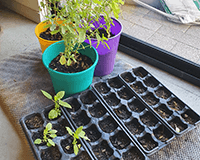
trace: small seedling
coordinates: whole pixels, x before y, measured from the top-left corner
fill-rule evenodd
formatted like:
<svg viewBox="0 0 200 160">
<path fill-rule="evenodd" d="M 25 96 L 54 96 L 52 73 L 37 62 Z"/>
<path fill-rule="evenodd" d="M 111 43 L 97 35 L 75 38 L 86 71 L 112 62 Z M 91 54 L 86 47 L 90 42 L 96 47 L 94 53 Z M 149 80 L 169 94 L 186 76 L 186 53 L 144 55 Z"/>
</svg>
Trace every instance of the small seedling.
<svg viewBox="0 0 200 160">
<path fill-rule="evenodd" d="M 68 132 L 74 139 L 72 143 L 73 145 L 75 155 L 77 155 L 79 150 L 81 146 L 81 144 L 77 144 L 77 139 L 82 138 L 89 141 L 91 140 L 86 136 L 85 137 L 85 132 L 81 129 L 83 129 L 83 126 L 80 126 L 75 132 L 71 132 L 73 131 L 68 127 L 66 127 L 66 128 Z"/>
<path fill-rule="evenodd" d="M 50 123 L 48 123 L 45 128 L 43 132 L 43 139 L 41 139 L 37 138 L 34 142 L 34 144 L 41 144 L 42 142 L 46 142 L 46 144 L 48 147 L 55 146 L 55 144 L 52 139 L 58 136 L 56 135 L 57 131 L 57 130 L 52 129 L 52 124 Z"/>
<path fill-rule="evenodd" d="M 54 119 L 61 115 L 60 105 L 61 106 L 68 108 L 71 108 L 71 105 L 66 102 L 65 102 L 61 100 L 64 96 L 65 95 L 65 91 L 61 91 L 57 93 L 54 97 L 54 98 L 48 93 L 46 91 L 42 90 L 41 91 L 45 97 L 46 97 L 51 100 L 55 103 L 55 108 L 50 111 L 48 115 L 49 120 L 50 119 Z"/>
</svg>

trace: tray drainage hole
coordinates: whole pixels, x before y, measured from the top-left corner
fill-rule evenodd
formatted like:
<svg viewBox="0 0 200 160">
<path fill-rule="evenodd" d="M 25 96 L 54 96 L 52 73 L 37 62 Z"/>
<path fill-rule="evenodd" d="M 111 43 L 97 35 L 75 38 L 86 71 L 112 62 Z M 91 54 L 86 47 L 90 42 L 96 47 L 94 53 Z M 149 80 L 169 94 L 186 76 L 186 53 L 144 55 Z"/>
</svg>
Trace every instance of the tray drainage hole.
<svg viewBox="0 0 200 160">
<path fill-rule="evenodd" d="M 121 76 L 124 80 L 128 83 L 134 82 L 136 80 L 135 76 L 134 78 L 130 72 L 124 72 L 126 73 L 122 73 Z"/>
<path fill-rule="evenodd" d="M 81 106 L 81 105 L 76 98 L 72 98 L 72 97 L 68 99 L 67 100 L 66 102 L 70 104 L 72 108 L 70 109 L 66 109 L 70 112 L 75 112 L 79 110 Z"/>
<path fill-rule="evenodd" d="M 120 98 L 127 100 L 131 99 L 134 95 L 131 91 L 126 88 L 125 88 L 121 89 L 121 90 L 117 92 Z"/>
<path fill-rule="evenodd" d="M 165 99 L 169 98 L 171 94 L 166 88 L 162 87 L 160 88 L 159 89 L 155 91 L 155 94 L 159 97 Z"/>
<path fill-rule="evenodd" d="M 91 115 L 92 116 L 98 118 L 102 117 L 106 112 L 106 110 L 102 104 L 100 103 L 96 103 L 91 107 L 89 107 L 89 111 Z"/>
<path fill-rule="evenodd" d="M 84 110 L 82 110 L 81 113 L 77 114 L 78 115 L 73 115 L 71 116 L 74 121 L 78 127 L 80 126 L 84 126 L 88 124 L 90 122 L 90 118 L 89 118 Z"/>
<path fill-rule="evenodd" d="M 106 160 L 110 158 L 109 157 L 113 155 L 113 151 L 104 139 L 101 143 L 93 147 L 93 151 L 97 158 L 98 159 Z"/>
<path fill-rule="evenodd" d="M 94 85 L 98 92 L 102 94 L 105 94 L 109 92 L 110 90 L 110 89 L 105 82 L 100 82 Z"/>
<path fill-rule="evenodd" d="M 46 149 L 42 149 L 41 152 L 41 156 L 42 160 L 52 160 L 50 159 L 56 160 L 60 160 L 62 156 L 62 155 L 59 150 L 57 145 L 54 147 L 50 147 Z"/>
<path fill-rule="evenodd" d="M 158 128 L 153 131 L 154 134 L 157 139 L 163 142 L 165 142 L 171 138 L 173 137 L 173 135 L 164 125 L 160 125 Z"/>
<path fill-rule="evenodd" d="M 41 132 L 40 130 L 38 131 L 33 133 L 32 140 L 34 141 L 38 138 L 43 139 L 43 129 Z M 43 142 L 40 144 L 36 144 L 36 146 L 42 146 L 47 145 L 45 144 L 47 143 Z"/>
<path fill-rule="evenodd" d="M 138 99 L 134 99 L 134 100 L 128 103 L 128 106 L 132 111 L 140 113 L 141 112 L 145 109 L 145 107 Z"/>
<path fill-rule="evenodd" d="M 145 158 L 143 154 L 135 147 L 131 147 L 127 152 L 123 153 L 123 155 L 122 156 L 124 160 L 145 160 Z"/>
<path fill-rule="evenodd" d="M 65 138 L 67 139 L 61 140 L 61 146 L 63 150 L 66 154 L 70 154 L 74 153 L 73 144 L 72 145 L 73 139 L 73 137 L 71 136 L 69 137 Z M 80 144 L 80 140 L 78 140 L 77 144 Z"/>
<path fill-rule="evenodd" d="M 91 142 L 95 142 L 96 141 L 101 137 L 101 133 L 100 133 L 97 128 L 94 124 L 92 125 L 88 128 L 85 130 L 86 135 L 90 140 Z"/>
<path fill-rule="evenodd" d="M 161 116 L 161 117 L 165 119 L 166 118 L 168 118 L 172 115 L 173 111 L 170 111 L 167 107 L 166 105 L 162 104 L 156 108 L 153 109 Z"/>
<path fill-rule="evenodd" d="M 109 94 L 108 96 L 104 96 L 105 101 L 109 104 L 107 105 L 113 106 L 117 106 L 120 102 L 120 100 L 116 97 L 117 96 L 113 93 Z"/>
<path fill-rule="evenodd" d="M 72 158 L 72 160 L 92 160 L 86 151 L 83 151 L 76 156 L 77 157 Z"/>
<path fill-rule="evenodd" d="M 181 111 L 184 107 L 185 106 L 181 101 L 176 98 L 172 99 L 171 101 L 167 102 L 167 103 L 171 109 L 175 110 L 176 111 Z"/>
<path fill-rule="evenodd" d="M 130 143 L 130 140 L 124 132 L 120 131 L 119 132 L 114 135 L 115 136 L 110 137 L 110 140 L 114 147 L 118 149 L 123 149 L 127 147 Z"/>
<path fill-rule="evenodd" d="M 113 88 L 120 88 L 124 85 L 123 84 L 118 77 L 113 77 L 115 78 L 108 79 L 108 84 Z"/>
<path fill-rule="evenodd" d="M 154 88 L 157 86 L 158 86 L 159 82 L 154 78 L 153 77 L 149 77 L 144 80 L 145 85 L 149 87 Z"/>
<path fill-rule="evenodd" d="M 137 140 L 140 142 L 143 147 L 144 148 L 148 151 L 149 151 L 157 147 L 158 145 L 158 143 L 154 141 L 149 133 L 146 134 L 142 137 Z"/>
<path fill-rule="evenodd" d="M 130 85 L 131 87 L 136 93 L 141 94 L 145 92 L 147 90 L 146 87 L 145 88 L 141 82 L 137 82 L 137 83 Z"/>
<path fill-rule="evenodd" d="M 146 125 L 150 127 L 155 126 L 158 122 L 158 121 L 152 113 L 148 111 L 148 113 L 147 111 L 144 115 L 140 116 L 140 120 Z"/>
<path fill-rule="evenodd" d="M 181 114 L 182 118 L 188 123 L 190 124 L 194 124 L 198 121 L 200 120 L 199 114 L 198 116 L 194 111 L 190 110 L 187 110 L 185 113 Z"/>
<path fill-rule="evenodd" d="M 169 122 L 170 126 L 178 133 L 181 132 L 187 128 L 187 125 L 182 122 L 179 117 L 176 117 L 170 121 Z"/>
<path fill-rule="evenodd" d="M 155 96 L 151 93 L 146 94 L 148 95 L 142 96 L 143 99 L 147 104 L 152 106 L 153 105 L 157 104 L 159 101 L 159 99 L 155 98 Z"/>
<path fill-rule="evenodd" d="M 80 100 L 81 98 L 82 103 L 87 104 L 93 104 L 96 100 L 97 99 L 93 92 L 90 90 L 85 92 L 83 92 L 80 96 Z"/>
<path fill-rule="evenodd" d="M 36 129 L 44 126 L 43 125 L 44 122 L 40 114 L 38 113 L 34 113 L 34 114 L 27 116 L 25 120 L 25 123 L 28 129 Z"/>
<path fill-rule="evenodd" d="M 102 130 L 103 131 L 107 133 L 110 133 L 114 131 L 118 126 L 117 124 L 112 117 L 109 116 L 107 117 L 103 120 L 99 122 L 99 125 Z"/>
<path fill-rule="evenodd" d="M 125 105 L 122 105 L 122 106 L 116 109 L 114 109 L 114 111 L 120 119 L 128 119 L 131 115 L 131 114 L 127 109 Z"/>
<path fill-rule="evenodd" d="M 125 124 L 126 126 L 133 135 L 138 134 L 138 135 L 142 133 L 144 130 L 144 126 L 141 125 L 135 117 L 134 119 L 133 119 L 129 122 Z"/>
<path fill-rule="evenodd" d="M 145 77 L 148 73 L 146 70 L 141 67 L 133 69 L 133 73 L 137 76 L 141 77 L 141 78 Z"/>
<path fill-rule="evenodd" d="M 65 127 L 69 127 L 69 124 L 67 120 L 65 119 L 64 119 L 59 122 L 58 120 L 58 123 L 54 124 L 53 125 L 53 129 L 57 130 L 57 134 L 56 132 L 57 136 L 63 136 L 67 134 L 68 133 Z"/>
</svg>

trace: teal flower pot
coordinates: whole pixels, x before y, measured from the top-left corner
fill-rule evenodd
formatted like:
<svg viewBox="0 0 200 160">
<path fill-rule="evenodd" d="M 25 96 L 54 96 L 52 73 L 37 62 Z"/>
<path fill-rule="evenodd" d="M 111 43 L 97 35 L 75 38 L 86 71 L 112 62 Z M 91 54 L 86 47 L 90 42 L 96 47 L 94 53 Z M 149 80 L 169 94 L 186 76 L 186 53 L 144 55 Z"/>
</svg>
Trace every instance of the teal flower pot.
<svg viewBox="0 0 200 160">
<path fill-rule="evenodd" d="M 98 58 L 98 54 L 95 48 L 93 47 L 86 47 L 85 49 L 79 50 L 80 53 L 89 57 L 94 63 L 91 67 L 86 70 L 80 72 L 74 73 L 64 73 L 56 71 L 50 68 L 49 67 L 50 62 L 57 56 L 58 56 L 60 52 L 64 52 L 65 47 L 64 45 L 64 41 L 59 41 L 49 46 L 44 52 L 42 56 L 42 60 L 44 65 L 47 69 L 50 75 L 53 85 L 55 93 L 59 92 L 60 91 L 65 91 L 65 98 L 76 93 L 82 92 L 88 88 L 92 82 L 95 68 L 96 64 L 97 66 Z M 88 44 L 84 42 L 83 44 L 84 46 L 88 46 Z"/>
</svg>

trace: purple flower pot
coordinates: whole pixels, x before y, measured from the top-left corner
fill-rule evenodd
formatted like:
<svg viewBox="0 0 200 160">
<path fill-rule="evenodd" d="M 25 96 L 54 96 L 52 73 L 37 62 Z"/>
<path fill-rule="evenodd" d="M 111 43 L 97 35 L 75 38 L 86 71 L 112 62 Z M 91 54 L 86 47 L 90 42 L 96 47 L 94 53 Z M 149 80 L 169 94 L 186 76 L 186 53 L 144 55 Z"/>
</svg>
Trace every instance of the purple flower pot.
<svg viewBox="0 0 200 160">
<path fill-rule="evenodd" d="M 91 39 L 92 45 L 97 51 L 99 55 L 99 60 L 95 69 L 94 75 L 97 76 L 102 76 L 110 74 L 113 71 L 115 60 L 116 55 L 118 48 L 120 37 L 122 30 L 122 25 L 119 21 L 112 17 L 114 25 L 111 25 L 111 33 L 115 35 L 114 37 L 109 38 L 106 42 L 110 48 L 109 50 L 105 45 L 104 46 L 101 42 L 97 49 L 97 39 Z M 105 24 L 105 22 L 103 16 L 102 17 L 98 22 L 93 23 L 96 29 L 101 24 Z M 89 43 L 89 39 L 84 42 Z"/>
</svg>

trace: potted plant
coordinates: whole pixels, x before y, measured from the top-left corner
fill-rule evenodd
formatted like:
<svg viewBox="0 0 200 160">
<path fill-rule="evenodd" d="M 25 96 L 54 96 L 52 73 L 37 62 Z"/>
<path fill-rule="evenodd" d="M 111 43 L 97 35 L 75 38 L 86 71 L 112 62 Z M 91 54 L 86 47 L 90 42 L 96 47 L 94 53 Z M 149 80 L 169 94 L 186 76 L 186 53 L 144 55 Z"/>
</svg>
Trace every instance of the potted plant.
<svg viewBox="0 0 200 160">
<path fill-rule="evenodd" d="M 65 0 L 67 1 L 62 1 L 61 9 L 57 7 L 54 7 L 55 14 L 51 15 L 46 15 L 47 20 L 45 21 L 50 22 L 46 27 L 49 27 L 52 35 L 59 33 L 63 36 L 63 41 L 60 41 L 53 44 L 46 49 L 43 54 L 42 59 L 45 66 L 48 70 L 50 74 L 53 84 L 55 92 L 57 92 L 60 90 L 64 90 L 67 96 L 80 92 L 88 88 L 92 82 L 95 67 L 97 64 L 98 58 L 98 54 L 96 50 L 91 46 L 95 44 L 97 48 L 101 45 L 106 48 L 110 48 L 107 42 L 110 37 L 111 33 L 111 26 L 115 24 L 110 16 L 112 13 L 117 19 L 120 12 L 120 6 L 124 2 L 121 0 L 114 0 L 108 1 L 104 0 L 100 1 L 92 0 L 94 1 L 84 0 L 75 0 L 69 1 Z M 60 2 L 60 0 L 51 0 L 50 3 Z M 88 61 L 92 61 L 85 65 L 85 58 Z M 100 33 L 99 29 L 103 29 L 105 33 Z M 79 66 L 83 67 L 83 69 L 74 69 Z M 46 7 L 47 4 L 42 3 L 41 6 Z M 93 37 L 95 37 L 97 41 L 93 42 Z M 84 55 L 80 59 L 80 55 Z M 89 57 L 89 60 L 84 57 Z M 54 64 L 53 60 L 56 61 Z M 100 21 L 102 23 L 97 23 Z"/>
</svg>

